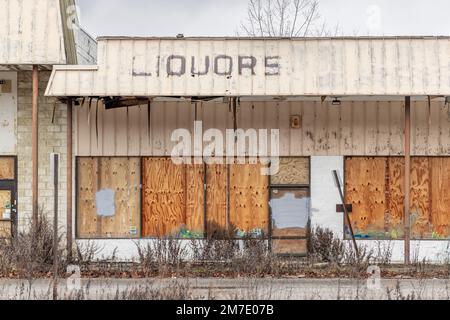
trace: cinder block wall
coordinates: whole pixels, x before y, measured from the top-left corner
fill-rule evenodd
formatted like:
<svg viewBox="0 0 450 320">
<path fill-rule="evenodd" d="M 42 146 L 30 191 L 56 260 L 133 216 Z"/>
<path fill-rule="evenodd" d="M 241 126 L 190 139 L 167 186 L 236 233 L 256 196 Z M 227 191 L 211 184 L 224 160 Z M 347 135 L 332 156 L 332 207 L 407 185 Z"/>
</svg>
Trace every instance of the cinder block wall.
<svg viewBox="0 0 450 320">
<path fill-rule="evenodd" d="M 54 116 L 54 123 L 52 123 L 53 111 L 57 99 L 44 97 L 44 93 L 50 76 L 50 72 L 39 72 L 39 79 L 39 200 L 39 204 L 43 211 L 49 218 L 53 220 L 53 183 L 50 173 L 50 152 L 61 153 L 60 163 L 59 224 L 65 232 L 66 222 L 66 160 L 66 146 L 67 110 L 65 105 L 57 103 Z M 18 72 L 18 121 L 17 125 L 18 131 L 18 190 L 19 230 L 26 230 L 30 225 L 32 210 L 32 126 L 32 72 Z"/>
</svg>

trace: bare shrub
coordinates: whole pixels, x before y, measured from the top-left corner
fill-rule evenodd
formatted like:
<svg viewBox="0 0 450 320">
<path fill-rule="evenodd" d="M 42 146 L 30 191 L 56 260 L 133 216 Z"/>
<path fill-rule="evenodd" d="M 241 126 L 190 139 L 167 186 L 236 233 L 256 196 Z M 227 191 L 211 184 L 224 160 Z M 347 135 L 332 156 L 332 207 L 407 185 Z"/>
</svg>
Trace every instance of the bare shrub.
<svg viewBox="0 0 450 320">
<path fill-rule="evenodd" d="M 151 285 L 144 285 L 122 291 L 117 290 L 114 300 L 125 300 L 132 301 L 163 300 L 188 300 L 193 298 L 190 292 L 190 287 L 188 282 L 183 283 L 175 281 L 164 287 L 155 287 Z"/>
<path fill-rule="evenodd" d="M 376 244 L 376 251 L 374 254 L 373 259 L 373 263 L 374 263 L 385 266 L 390 264 L 392 261 L 393 249 L 393 245 L 391 241 L 385 242 L 387 241 L 377 241 Z"/>
<path fill-rule="evenodd" d="M 261 275 L 270 273 L 273 267 L 273 257 L 269 250 L 267 241 L 264 236 L 258 237 L 247 236 L 242 239 L 242 247 L 240 247 L 233 260 L 233 269 L 240 273 L 255 275 Z"/>
<path fill-rule="evenodd" d="M 0 240 L 0 271 L 4 274 L 8 274 L 14 273 L 21 277 L 31 277 L 38 275 L 46 274 L 52 271 L 53 265 L 53 227 L 41 208 L 39 217 L 34 227 L 24 232 L 20 232 L 14 240 Z M 65 251 L 60 244 L 64 236 L 60 231 L 57 241 L 58 245 L 59 270 L 65 269 L 67 264 L 64 255 Z"/>
<path fill-rule="evenodd" d="M 239 250 L 239 246 L 238 242 L 232 239 L 225 239 L 221 240 L 213 238 L 203 240 L 200 246 L 201 250 L 196 253 L 200 261 L 206 261 L 225 262 L 230 261 L 235 258 Z"/>
<path fill-rule="evenodd" d="M 417 297 L 415 292 L 405 295 L 402 290 L 401 288 L 400 281 L 397 281 L 396 285 L 394 289 L 388 288 L 386 289 L 387 295 L 387 299 L 389 300 L 406 301 L 410 301 L 416 300 L 420 299 Z"/>
<path fill-rule="evenodd" d="M 358 245 L 358 254 L 352 246 L 346 246 L 346 251 L 345 249 L 343 263 L 350 271 L 350 276 L 355 278 L 364 277 L 368 268 L 372 264 L 373 258 L 373 251 L 369 249 L 365 246 Z"/>
<path fill-rule="evenodd" d="M 99 245 L 92 241 L 88 241 L 87 243 L 83 244 L 81 244 L 77 243 L 76 248 L 76 256 L 74 262 L 88 270 L 91 264 L 95 259 L 99 253 L 104 249 L 99 246 Z"/>
<path fill-rule="evenodd" d="M 344 261 L 346 249 L 343 241 L 335 237 L 334 233 L 330 230 L 318 227 L 311 231 L 310 236 L 310 240 L 308 245 L 309 249 L 309 259 L 313 262 L 322 262 L 329 263 L 340 264 Z"/>
<path fill-rule="evenodd" d="M 213 230 L 206 239 L 200 240 L 192 239 L 190 243 L 190 249 L 192 250 L 193 260 L 200 262 L 210 261 L 221 262 L 228 262 L 234 259 L 239 254 L 239 243 L 235 238 L 235 234 L 234 230 L 236 230 L 235 226 L 231 225 L 227 230 L 214 223 L 210 223 L 208 226 L 208 230 Z"/>
<path fill-rule="evenodd" d="M 179 268 L 187 255 L 187 251 L 182 242 L 171 237 L 161 238 L 148 242 L 144 245 L 138 242 L 135 243 L 139 258 L 139 264 L 147 270 L 157 269 L 165 271 L 171 268 Z"/>
</svg>

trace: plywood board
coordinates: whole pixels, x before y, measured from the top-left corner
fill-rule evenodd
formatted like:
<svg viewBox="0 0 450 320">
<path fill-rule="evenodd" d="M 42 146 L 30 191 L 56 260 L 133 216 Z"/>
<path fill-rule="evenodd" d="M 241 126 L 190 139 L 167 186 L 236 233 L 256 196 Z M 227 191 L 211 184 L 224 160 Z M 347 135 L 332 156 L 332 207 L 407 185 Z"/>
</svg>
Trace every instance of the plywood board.
<svg viewBox="0 0 450 320">
<path fill-rule="evenodd" d="M 78 166 L 77 215 L 77 225 L 78 237 L 83 238 L 138 238 L 140 235 L 140 207 L 139 203 L 140 187 L 140 158 L 122 158 L 78 158 L 77 162 Z M 107 191 L 113 194 L 112 203 L 114 210 L 114 214 L 110 216 L 102 216 L 99 207 L 100 203 L 99 201 L 98 192 Z"/>
<path fill-rule="evenodd" d="M 187 165 L 186 170 L 187 192 L 186 215 L 186 225 L 187 229 L 196 234 L 203 235 L 205 230 L 205 189 L 204 191 L 205 183 L 205 165 L 196 165 Z"/>
<path fill-rule="evenodd" d="M 432 224 L 433 238 L 450 238 L 450 191 L 450 157 L 445 158 L 430 158 L 431 164 L 432 195 L 431 196 L 432 207 L 431 220 Z"/>
<path fill-rule="evenodd" d="M 431 162 L 430 158 L 424 157 L 412 158 L 411 183 L 411 235 L 413 239 L 422 239 L 431 238 L 432 234 L 431 229 Z"/>
<path fill-rule="evenodd" d="M 384 236 L 385 228 L 386 198 L 386 158 L 382 157 L 372 158 L 347 158 L 345 165 L 345 186 L 346 202 L 353 205 L 353 211 L 351 215 L 351 219 L 354 230 L 356 236 Z"/>
<path fill-rule="evenodd" d="M 385 225 L 384 230 L 388 232 L 388 236 L 394 239 L 401 238 L 404 236 L 404 193 L 404 187 L 405 165 L 404 158 L 395 157 L 387 158 L 387 162 L 386 179 L 385 177 L 386 185 L 385 202 L 386 202 Z"/>
<path fill-rule="evenodd" d="M 229 229 L 228 210 L 228 166 L 221 164 L 212 164 L 207 166 L 207 231 L 208 237 L 220 237 L 228 233 Z"/>
<path fill-rule="evenodd" d="M 0 180 L 14 180 L 15 178 L 15 162 L 14 158 L 4 157 L 0 157 Z"/>
<path fill-rule="evenodd" d="M 176 164 L 169 158 L 144 158 L 143 163 L 143 193 L 142 198 L 143 208 L 142 212 L 143 228 L 143 236 L 157 238 L 172 236 L 172 237 L 191 238 L 199 238 L 204 236 L 205 227 L 204 194 L 204 165 L 194 165 Z"/>
<path fill-rule="evenodd" d="M 147 158 L 143 160 L 143 237 L 152 237 L 178 236 L 182 228 L 186 223 L 186 180 L 185 165 L 175 165 L 170 158 Z"/>
<path fill-rule="evenodd" d="M 77 161 L 77 236 L 80 238 L 88 238 L 101 237 L 101 234 L 97 233 L 97 217 L 95 209 L 95 195 L 98 189 L 98 181 L 97 177 L 98 159 L 88 158 L 78 158 Z"/>
<path fill-rule="evenodd" d="M 271 185 L 309 185 L 310 179 L 310 162 L 309 158 L 291 158 L 280 158 L 280 168 L 279 173 L 271 177 Z"/>
<path fill-rule="evenodd" d="M 230 225 L 234 228 L 238 235 L 242 236 L 249 233 L 260 235 L 268 234 L 269 218 L 269 209 L 268 205 L 269 193 L 269 180 L 268 176 L 262 174 L 263 165 L 259 164 L 250 164 L 237 164 L 231 165 L 230 172 L 230 186 L 229 190 L 230 196 Z"/>
</svg>

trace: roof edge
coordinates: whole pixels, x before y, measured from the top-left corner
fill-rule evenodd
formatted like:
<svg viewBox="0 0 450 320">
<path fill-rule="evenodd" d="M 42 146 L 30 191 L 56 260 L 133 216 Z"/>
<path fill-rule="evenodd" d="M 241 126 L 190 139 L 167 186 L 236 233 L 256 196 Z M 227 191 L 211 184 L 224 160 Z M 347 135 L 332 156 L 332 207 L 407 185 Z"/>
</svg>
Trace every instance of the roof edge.
<svg viewBox="0 0 450 320">
<path fill-rule="evenodd" d="M 103 36 L 97 37 L 97 41 L 112 40 L 181 40 L 179 41 L 188 40 L 287 40 L 298 41 L 321 40 L 391 40 L 399 40 L 403 39 L 408 40 L 422 40 L 445 39 L 450 40 L 450 36 L 444 36 L 439 36 L 350 36 L 328 37 L 230 37 L 222 36 L 214 37 L 204 36 L 182 37 L 156 37 L 148 36 L 150 37 L 138 36 Z"/>
</svg>

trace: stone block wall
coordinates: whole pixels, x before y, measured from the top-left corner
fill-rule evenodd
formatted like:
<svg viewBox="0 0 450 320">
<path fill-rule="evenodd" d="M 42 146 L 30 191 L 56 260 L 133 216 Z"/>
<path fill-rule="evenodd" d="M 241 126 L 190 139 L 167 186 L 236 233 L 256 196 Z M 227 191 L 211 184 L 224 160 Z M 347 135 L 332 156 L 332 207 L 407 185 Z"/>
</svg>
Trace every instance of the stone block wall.
<svg viewBox="0 0 450 320">
<path fill-rule="evenodd" d="M 49 218 L 53 219 L 53 183 L 50 171 L 50 156 L 52 152 L 60 154 L 59 224 L 65 231 L 66 217 L 66 148 L 66 138 L 67 118 L 66 105 L 59 103 L 56 99 L 44 97 L 44 93 L 51 73 L 46 71 L 39 73 L 39 184 L 39 205 L 41 209 Z M 18 139 L 17 149 L 18 163 L 18 192 L 19 230 L 24 230 L 30 226 L 32 210 L 32 133 L 32 74 L 28 71 L 18 72 L 18 117 L 17 121 Z"/>
</svg>

